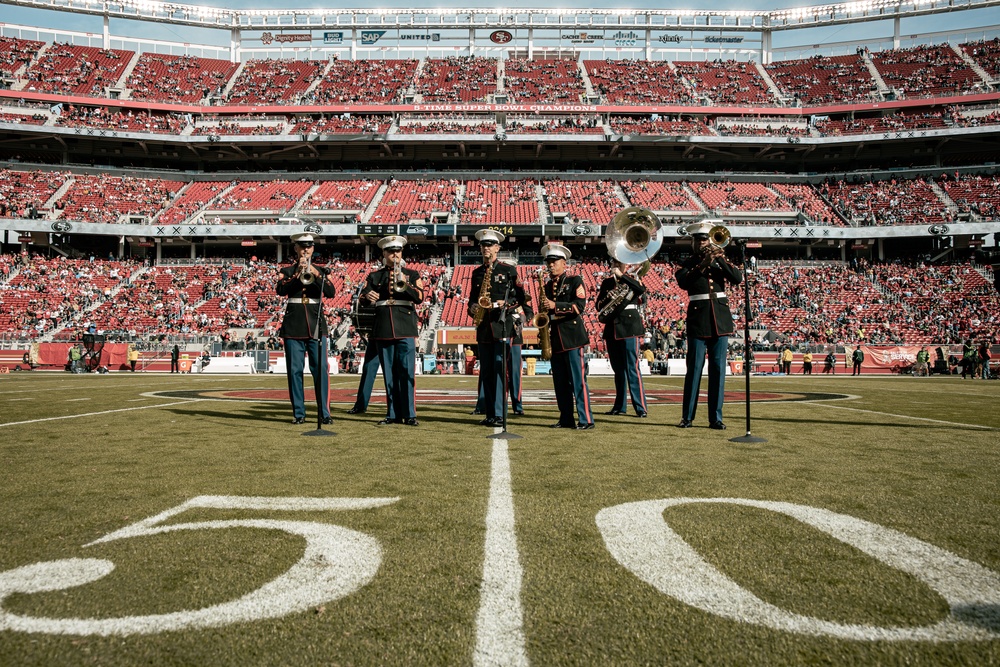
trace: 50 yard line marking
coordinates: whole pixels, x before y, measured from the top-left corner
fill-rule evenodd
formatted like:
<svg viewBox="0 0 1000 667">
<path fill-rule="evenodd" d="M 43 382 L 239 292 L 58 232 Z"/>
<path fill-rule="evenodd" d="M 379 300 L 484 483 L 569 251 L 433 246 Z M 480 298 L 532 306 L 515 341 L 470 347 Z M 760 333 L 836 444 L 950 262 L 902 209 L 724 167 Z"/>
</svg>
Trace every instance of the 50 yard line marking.
<svg viewBox="0 0 1000 667">
<path fill-rule="evenodd" d="M 520 597 L 522 573 L 516 542 L 514 508 L 507 439 L 495 439 L 492 444 L 491 479 L 487 513 L 481 600 L 476 622 L 476 643 L 472 663 L 477 667 L 509 665 L 527 666 L 529 662 L 526 651 L 523 627 L 523 614 Z"/>
</svg>

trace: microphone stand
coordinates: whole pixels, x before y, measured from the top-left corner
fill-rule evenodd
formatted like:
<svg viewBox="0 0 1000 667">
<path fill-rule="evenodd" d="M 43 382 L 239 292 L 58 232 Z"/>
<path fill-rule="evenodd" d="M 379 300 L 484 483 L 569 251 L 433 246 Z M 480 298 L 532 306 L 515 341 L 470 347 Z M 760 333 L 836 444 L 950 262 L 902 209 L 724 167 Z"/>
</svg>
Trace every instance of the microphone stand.
<svg viewBox="0 0 1000 667">
<path fill-rule="evenodd" d="M 740 245 L 742 267 L 744 276 L 744 362 L 746 435 L 732 438 L 729 442 L 752 443 L 762 443 L 768 441 L 764 438 L 751 434 L 751 408 L 750 389 L 752 362 L 749 364 L 751 355 L 749 327 L 751 316 L 750 291 L 748 266 L 746 256 L 746 239 L 741 239 L 736 242 Z"/>
<path fill-rule="evenodd" d="M 506 286 L 504 298 L 504 305 L 500 315 L 500 321 L 504 335 L 502 339 L 502 346 L 503 350 L 501 367 L 502 371 L 502 389 L 503 403 L 501 432 L 487 435 L 486 438 L 491 439 L 521 439 L 522 436 L 508 432 L 507 427 L 509 394 L 507 359 L 512 352 L 509 348 L 511 339 L 506 336 L 506 324 L 508 316 L 507 304 L 510 296 L 510 282 L 508 281 Z"/>
<path fill-rule="evenodd" d="M 325 283 L 327 275 L 318 269 L 321 273 L 319 289 L 319 304 L 318 315 L 315 322 L 314 327 L 310 333 L 310 340 L 316 339 L 319 345 L 320 365 L 320 372 L 324 374 L 326 378 L 327 387 L 329 387 L 329 376 L 327 355 L 325 351 L 320 326 L 323 316 L 323 300 Z M 317 426 L 315 430 L 304 432 L 302 436 L 337 436 L 334 432 L 326 431 L 322 428 L 323 418 L 323 397 L 318 390 L 316 399 L 317 405 Z M 314 377 L 314 387 L 316 382 Z"/>
</svg>

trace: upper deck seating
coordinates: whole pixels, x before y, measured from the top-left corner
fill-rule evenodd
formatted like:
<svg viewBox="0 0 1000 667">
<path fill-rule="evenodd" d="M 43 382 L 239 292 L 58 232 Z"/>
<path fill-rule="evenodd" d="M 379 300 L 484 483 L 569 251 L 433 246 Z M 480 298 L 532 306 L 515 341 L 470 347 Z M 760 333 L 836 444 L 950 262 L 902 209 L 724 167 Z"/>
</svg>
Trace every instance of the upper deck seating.
<svg viewBox="0 0 1000 667">
<path fill-rule="evenodd" d="M 28 81 L 25 89 L 59 94 L 98 95 L 102 94 L 105 88 L 116 85 L 135 53 L 127 50 L 105 49 L 67 44 L 54 43 L 37 60 L 30 65 L 24 76 Z"/>
<path fill-rule="evenodd" d="M 720 211 L 792 211 L 791 205 L 782 199 L 765 184 L 760 183 L 720 182 L 692 182 L 688 184 L 698 196 L 711 210 Z"/>
<path fill-rule="evenodd" d="M 358 60 L 335 60 L 332 64 L 320 83 L 307 97 L 307 104 L 398 104 L 403 102 L 404 95 L 409 87 L 413 85 L 418 61 L 413 59 L 360 59 Z"/>
<path fill-rule="evenodd" d="M 422 97 L 424 102 L 457 102 L 462 103 L 487 101 L 496 93 L 498 64 L 496 59 L 473 56 L 454 56 L 442 59 L 427 58 L 416 84 L 416 90 Z"/>
<path fill-rule="evenodd" d="M 348 210 L 365 211 L 373 200 L 381 185 L 379 181 L 368 179 L 324 181 L 318 183 L 316 189 L 311 192 L 301 207 L 306 210 Z"/>
<path fill-rule="evenodd" d="M 620 183 L 621 187 L 630 202 L 634 205 L 654 211 L 697 211 L 701 210 L 699 206 L 690 196 L 683 182 L 641 180 L 637 181 L 626 180 Z"/>
<path fill-rule="evenodd" d="M 689 82 L 697 96 L 706 96 L 715 103 L 721 105 L 773 105 L 775 102 L 767 85 L 753 63 L 730 61 L 721 62 L 675 62 L 677 72 Z"/>
<path fill-rule="evenodd" d="M 927 182 L 922 179 L 902 180 L 892 180 L 860 183 L 848 183 L 842 180 L 824 183 L 820 190 L 839 213 L 854 224 L 865 225 L 937 224 L 946 221 L 944 203 L 936 194 Z"/>
<path fill-rule="evenodd" d="M 799 100 L 806 105 L 845 104 L 870 101 L 877 86 L 860 55 L 852 55 L 831 57 L 819 55 L 800 60 L 779 61 L 768 64 L 765 68 L 771 78 L 782 92 Z"/>
<path fill-rule="evenodd" d="M 906 49 L 891 50 L 873 53 L 870 57 L 886 84 L 909 98 L 934 97 L 965 94 L 971 91 L 975 85 L 982 83 L 979 77 L 949 45 L 923 46 Z"/>
<path fill-rule="evenodd" d="M 325 63 L 321 61 L 310 60 L 268 59 L 264 60 L 254 59 L 248 61 L 231 88 L 228 98 L 229 103 L 241 105 L 262 104 L 297 104 L 313 82 L 321 76 Z"/>
<path fill-rule="evenodd" d="M 276 180 L 272 181 L 244 181 L 238 183 L 214 201 L 210 209 L 222 211 L 266 211 L 279 214 L 289 211 L 314 184 L 310 181 L 297 181 Z"/>
<path fill-rule="evenodd" d="M 130 89 L 132 99 L 166 102 L 195 103 L 212 94 L 220 93 L 238 68 L 238 64 L 219 59 L 201 58 L 194 56 L 142 53 L 125 86 Z"/>
<path fill-rule="evenodd" d="M 665 62 L 635 61 L 585 60 L 584 65 L 593 87 L 609 104 L 636 106 L 654 104 L 694 104 L 695 98 L 690 88 L 686 86 L 674 70 Z"/>
<path fill-rule="evenodd" d="M 0 217 L 27 217 L 29 204 L 38 212 L 54 194 L 65 182 L 68 177 L 65 173 L 57 171 L 20 171 L 5 169 L 0 169 Z"/>
<path fill-rule="evenodd" d="M 13 76 L 17 74 L 33 60 L 45 43 L 40 41 L 0 36 L 0 75 Z"/>
<path fill-rule="evenodd" d="M 991 40 L 983 40 L 961 44 L 960 47 L 966 53 L 991 76 L 995 78 L 1000 78 L 1000 37 L 996 37 Z"/>
<path fill-rule="evenodd" d="M 626 207 L 617 194 L 614 182 L 592 181 L 547 180 L 543 182 L 544 195 L 550 211 L 557 216 L 561 213 L 571 215 L 574 220 L 589 220 L 594 223 L 604 225 L 609 224 L 614 215 Z"/>
<path fill-rule="evenodd" d="M 522 58 L 512 58 L 505 61 L 504 68 L 505 89 L 510 102 L 519 104 L 535 102 L 562 103 L 580 103 L 586 93 L 579 67 L 574 59 L 530 60 Z"/>
</svg>

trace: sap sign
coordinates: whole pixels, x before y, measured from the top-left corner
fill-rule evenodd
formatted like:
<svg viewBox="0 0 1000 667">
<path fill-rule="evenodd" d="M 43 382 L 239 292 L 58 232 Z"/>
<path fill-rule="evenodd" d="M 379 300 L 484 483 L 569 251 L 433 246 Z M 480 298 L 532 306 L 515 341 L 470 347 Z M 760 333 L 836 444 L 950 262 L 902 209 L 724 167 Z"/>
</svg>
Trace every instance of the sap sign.
<svg viewBox="0 0 1000 667">
<path fill-rule="evenodd" d="M 364 45 L 370 45 L 376 43 L 384 35 L 386 31 L 382 30 L 361 31 L 361 43 Z"/>
</svg>

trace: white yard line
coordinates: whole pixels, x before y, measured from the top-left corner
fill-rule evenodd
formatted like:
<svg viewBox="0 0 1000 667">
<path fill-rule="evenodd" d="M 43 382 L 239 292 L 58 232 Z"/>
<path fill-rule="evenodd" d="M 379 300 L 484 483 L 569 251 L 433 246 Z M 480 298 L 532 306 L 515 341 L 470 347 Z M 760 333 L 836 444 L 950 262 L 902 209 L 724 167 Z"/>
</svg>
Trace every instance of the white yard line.
<svg viewBox="0 0 1000 667">
<path fill-rule="evenodd" d="M 523 627 L 523 614 L 520 597 L 522 570 L 517 549 L 513 498 L 507 440 L 496 438 L 493 442 L 490 491 L 486 520 L 486 535 L 481 599 L 476 624 L 476 644 L 472 662 L 477 667 L 496 666 L 529 665 Z"/>
<path fill-rule="evenodd" d="M 88 397 L 83 397 L 79 398 L 65 399 L 64 403 L 65 402 L 70 402 L 87 401 L 92 400 Z"/>
<path fill-rule="evenodd" d="M 811 405 L 830 408 L 859 412 L 877 415 L 893 417 L 901 419 L 907 419 L 923 421 L 940 424 L 986 430 L 997 430 L 993 427 L 975 424 L 948 421 L 886 412 L 849 407 L 809 401 L 804 401 L 797 404 L 807 403 Z"/>
<path fill-rule="evenodd" d="M 0 423 L 0 427 L 32 424 L 50 421 L 72 419 L 131 411 L 158 408 L 197 402 L 205 399 L 191 399 L 172 403 L 109 410 L 97 412 L 67 415 L 56 417 L 42 418 L 16 422 Z"/>
</svg>

